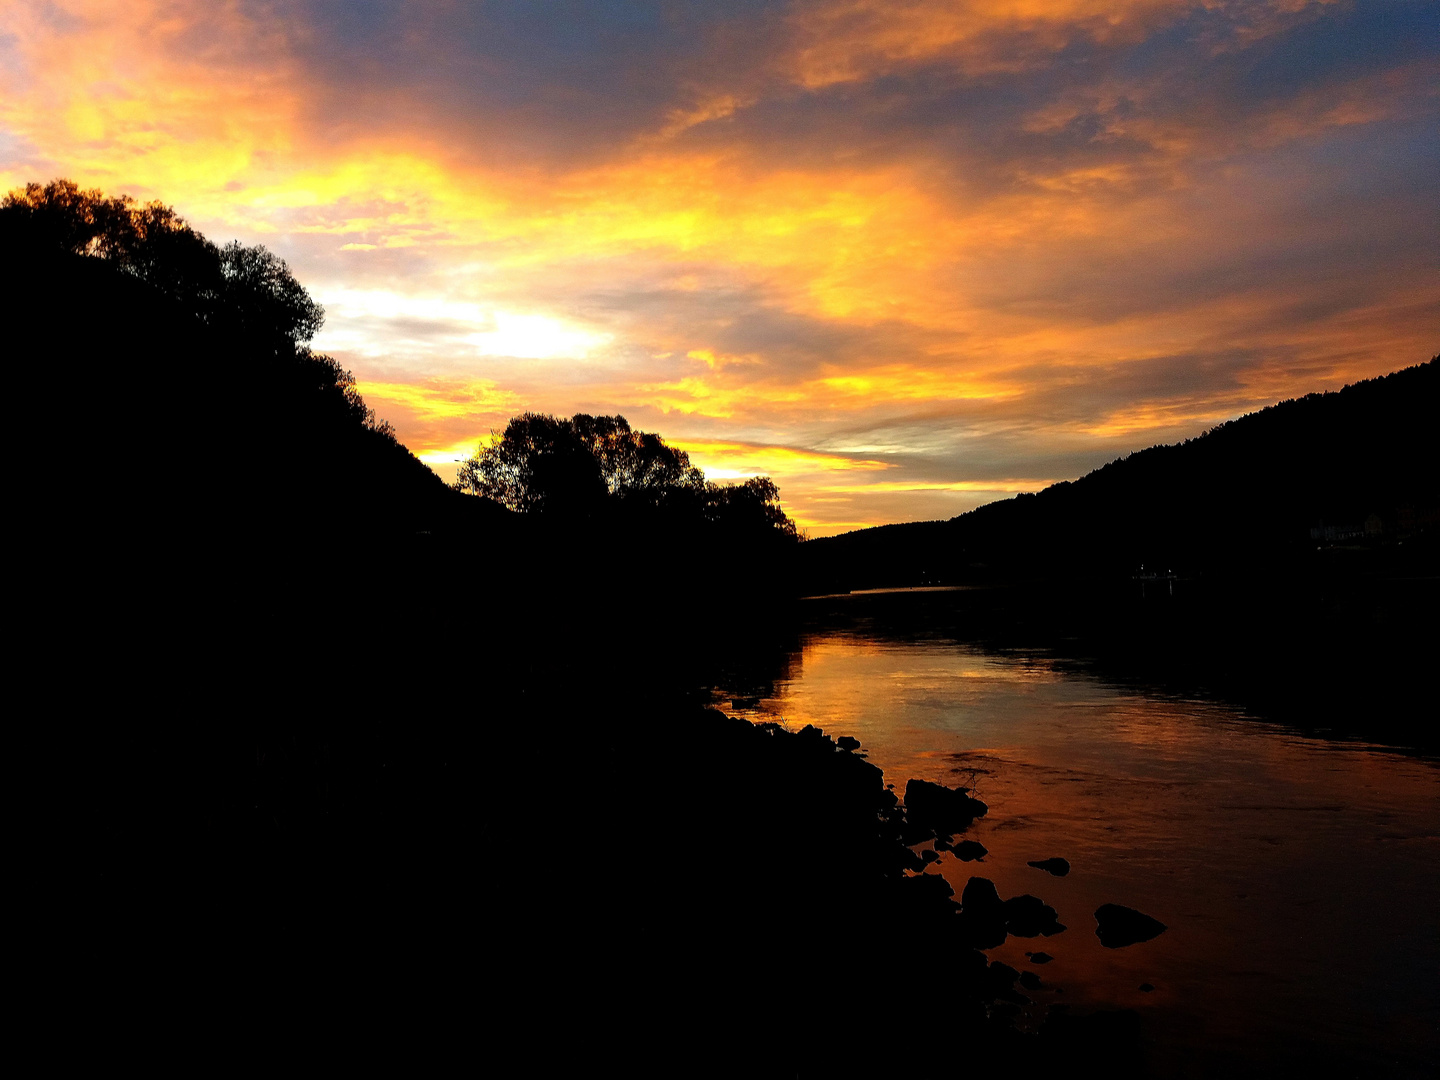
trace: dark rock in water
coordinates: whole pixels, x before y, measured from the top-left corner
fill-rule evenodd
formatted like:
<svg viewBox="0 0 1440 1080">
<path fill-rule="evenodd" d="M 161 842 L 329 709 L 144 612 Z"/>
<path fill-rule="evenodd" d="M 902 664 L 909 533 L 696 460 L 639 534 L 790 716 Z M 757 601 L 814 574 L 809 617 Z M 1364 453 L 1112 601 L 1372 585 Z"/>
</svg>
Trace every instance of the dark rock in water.
<svg viewBox="0 0 1440 1080">
<path fill-rule="evenodd" d="M 1025 954 L 1032 964 L 1042 965 L 1052 961 L 1053 957 L 1041 950 L 1036 952 L 1028 952 Z"/>
<path fill-rule="evenodd" d="M 910 846 L 924 843 L 935 837 L 936 833 L 933 827 L 903 819 L 898 825 L 898 837 L 903 845 Z"/>
<path fill-rule="evenodd" d="M 1070 864 L 1063 858 L 1053 857 L 1048 859 L 1028 862 L 1029 866 L 1042 870 L 1054 876 L 1063 877 L 1070 872 Z"/>
<path fill-rule="evenodd" d="M 836 744 L 841 750 L 848 751 L 858 750 L 861 744 L 859 740 L 852 736 L 841 736 L 836 739 Z"/>
<path fill-rule="evenodd" d="M 1026 894 L 1008 899 L 1003 904 L 1003 913 L 1008 933 L 1021 937 L 1049 936 L 1065 929 L 1058 921 L 1057 912 L 1037 897 Z"/>
<path fill-rule="evenodd" d="M 922 861 L 925 865 L 940 861 L 940 855 L 935 851 L 928 849 L 920 853 Z"/>
<path fill-rule="evenodd" d="M 1034 971 L 1025 971 L 1020 973 L 1019 980 L 1021 986 L 1028 990 L 1034 991 L 1039 989 L 1041 985 L 1041 979 Z"/>
<path fill-rule="evenodd" d="M 986 878 L 972 877 L 967 883 L 961 896 L 962 910 L 958 923 L 962 940 L 974 948 L 983 949 L 997 947 L 1007 938 L 1003 905 L 993 882 Z"/>
<path fill-rule="evenodd" d="M 953 852 L 961 861 L 972 861 L 980 859 L 988 854 L 988 850 L 979 842 L 971 840 L 967 840 L 953 846 Z"/>
<path fill-rule="evenodd" d="M 1133 909 L 1115 904 L 1105 904 L 1096 910 L 1097 934 L 1104 948 L 1119 948 L 1150 940 L 1167 930 L 1166 925 L 1151 917 Z"/>
<path fill-rule="evenodd" d="M 984 815 L 988 809 L 984 803 L 969 796 L 966 789 L 955 789 L 913 778 L 907 782 L 905 790 L 905 803 L 907 820 L 913 827 L 932 830 L 936 834 L 951 834 L 962 832 L 976 818 Z"/>
<path fill-rule="evenodd" d="M 1147 982 L 1141 984 L 1138 989 L 1142 992 L 1148 993 L 1152 992 L 1156 988 L 1151 984 Z"/>
<path fill-rule="evenodd" d="M 948 837 L 941 836 L 936 838 L 934 846 L 936 851 L 944 851 L 951 850 L 953 845 Z"/>
<path fill-rule="evenodd" d="M 1002 918 L 998 918 L 998 912 L 987 914 L 962 911 L 955 924 L 959 941 L 970 948 L 984 951 L 1004 944 L 1008 933 Z"/>
<path fill-rule="evenodd" d="M 961 903 L 964 910 L 972 914 L 1000 914 L 1003 905 L 993 881 L 982 877 L 971 877 L 962 891 Z"/>
<path fill-rule="evenodd" d="M 954 896 L 953 890 L 943 876 L 922 874 L 902 880 L 902 887 L 913 897 L 920 897 L 931 903 L 936 903 Z"/>
</svg>

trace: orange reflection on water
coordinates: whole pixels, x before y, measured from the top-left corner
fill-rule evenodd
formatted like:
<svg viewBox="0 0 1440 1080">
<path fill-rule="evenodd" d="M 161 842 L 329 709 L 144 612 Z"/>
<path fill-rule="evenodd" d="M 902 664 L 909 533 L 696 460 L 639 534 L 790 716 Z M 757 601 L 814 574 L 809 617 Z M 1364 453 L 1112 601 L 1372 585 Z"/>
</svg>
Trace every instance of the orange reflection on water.
<svg viewBox="0 0 1440 1080">
<path fill-rule="evenodd" d="M 909 776 L 971 788 L 990 808 L 966 835 L 990 850 L 982 862 L 962 862 L 946 852 L 937 867 L 959 895 L 972 874 L 991 878 L 1004 898 L 1029 892 L 1055 907 L 1067 931 L 1049 938 L 1011 939 L 988 955 L 1041 976 L 1042 989 L 1030 995 L 1041 1009 L 1062 1002 L 1082 1010 L 1121 1007 L 1142 1011 L 1176 1068 L 1194 1053 L 1208 1060 L 1263 1061 L 1266 1051 L 1313 1041 L 1382 1068 L 1417 1053 L 1416 1038 L 1440 1013 L 1440 945 L 1433 930 L 1440 889 L 1440 764 L 1368 747 L 1306 739 L 1215 704 L 1151 697 L 1062 670 L 1046 658 L 992 655 L 948 641 L 895 641 L 837 633 L 809 635 L 774 695 L 751 714 L 855 736 L 899 792 Z M 1136 908 L 1168 924 L 1159 938 L 1123 949 L 1104 949 L 1095 934 L 1094 910 L 1107 902 Z M 1026 864 L 1055 856 L 1070 860 L 1072 873 L 1059 879 Z M 1037 950 L 1055 958 L 1039 967 L 1025 955 Z"/>
</svg>

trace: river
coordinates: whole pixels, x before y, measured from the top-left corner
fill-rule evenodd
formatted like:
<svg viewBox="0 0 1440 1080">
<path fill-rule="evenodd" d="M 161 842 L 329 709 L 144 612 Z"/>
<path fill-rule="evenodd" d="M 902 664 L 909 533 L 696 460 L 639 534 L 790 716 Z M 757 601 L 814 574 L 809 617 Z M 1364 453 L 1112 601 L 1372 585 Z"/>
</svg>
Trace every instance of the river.
<svg viewBox="0 0 1440 1080">
<path fill-rule="evenodd" d="M 795 728 L 812 723 L 834 736 L 853 735 L 899 791 L 910 776 L 970 788 L 990 809 L 966 834 L 990 851 L 982 861 L 963 862 L 948 852 L 928 872 L 944 874 L 958 895 L 972 874 L 992 878 L 1002 896 L 1034 893 L 1056 908 L 1067 931 L 1048 938 L 1010 939 L 987 954 L 1043 978 L 1029 1012 L 1034 1023 L 1059 1001 L 1078 1012 L 1122 1008 L 1140 1013 L 1157 1069 L 1176 1075 L 1260 1072 L 1286 1061 L 1373 1075 L 1434 1075 L 1440 1026 L 1440 759 L 1357 741 L 1334 741 L 1302 734 L 1230 704 L 1108 682 L 1049 650 L 987 650 L 944 633 L 899 633 L 848 617 L 828 625 L 823 616 L 809 620 L 780 675 L 756 697 L 717 684 L 714 699 L 726 711 Z M 1105 902 L 1136 908 L 1168 925 L 1164 934 L 1121 950 L 1101 947 L 1093 914 Z M 1058 856 L 1072 864 L 1066 877 L 1052 876 L 1026 863 Z M 1040 967 L 1026 954 L 1038 951 L 1054 958 Z"/>
</svg>

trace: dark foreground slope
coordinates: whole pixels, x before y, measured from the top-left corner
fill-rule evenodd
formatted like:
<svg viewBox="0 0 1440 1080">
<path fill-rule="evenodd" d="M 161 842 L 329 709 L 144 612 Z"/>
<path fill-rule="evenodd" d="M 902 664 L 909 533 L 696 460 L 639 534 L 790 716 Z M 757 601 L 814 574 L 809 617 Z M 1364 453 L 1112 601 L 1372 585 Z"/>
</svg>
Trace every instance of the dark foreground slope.
<svg viewBox="0 0 1440 1080">
<path fill-rule="evenodd" d="M 649 546 L 624 523 L 586 521 L 548 530 L 446 489 L 405 451 L 343 410 L 295 350 L 216 333 L 158 293 L 98 260 L 0 250 L 5 341 L 18 403 L 13 522 L 24 547 L 13 617 L 24 639 L 17 658 L 49 740 L 31 812 L 45 823 L 41 871 L 57 932 L 45 988 L 68 1023 L 165 1059 L 199 1041 L 208 1057 L 265 1054 L 297 1035 L 337 1061 L 397 1048 L 407 1063 L 454 1050 L 564 1072 L 610 1062 L 646 1074 L 830 1075 L 875 1070 L 937 1032 L 970 1062 L 1023 1063 L 1079 1051 L 1128 1032 L 1128 1020 L 1073 1024 L 1057 1014 L 1041 1037 L 1014 1032 L 1017 972 L 988 962 L 977 947 L 1008 931 L 999 905 L 961 915 L 940 878 L 922 874 L 910 843 L 963 830 L 966 821 L 908 822 L 877 770 L 816 731 L 793 735 L 725 718 L 687 701 L 697 664 L 763 634 L 764 612 L 731 591 L 728 604 L 696 604 L 696 553 L 671 536 Z M 1139 1044 L 1128 1035 L 1104 1060 L 1130 1064 Z"/>
</svg>

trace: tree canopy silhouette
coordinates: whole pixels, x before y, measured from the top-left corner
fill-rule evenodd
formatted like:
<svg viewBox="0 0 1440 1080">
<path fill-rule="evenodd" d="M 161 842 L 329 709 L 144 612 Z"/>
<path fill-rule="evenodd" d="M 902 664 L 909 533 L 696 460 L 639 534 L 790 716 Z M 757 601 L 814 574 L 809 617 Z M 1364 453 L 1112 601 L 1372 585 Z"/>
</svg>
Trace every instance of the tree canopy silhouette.
<svg viewBox="0 0 1440 1080">
<path fill-rule="evenodd" d="M 142 206 L 58 180 L 0 193 L 0 273 L 8 303 L 6 335 L 17 359 L 18 401 L 62 401 L 67 445 L 54 474 L 87 477 L 58 532 L 74 540 L 73 551 L 103 522 L 112 566 L 152 566 L 177 530 L 205 539 L 189 548 L 201 574 L 223 565 L 254 583 L 287 581 L 322 588 L 313 554 L 330 548 L 384 559 L 416 537 L 506 516 L 498 508 L 462 498 L 396 439 L 394 429 L 366 404 L 352 371 L 306 344 L 324 314 L 276 254 L 240 243 L 214 244 L 162 203 Z M 95 469 L 93 445 L 126 467 Z M 32 441 L 55 436 L 36 421 Z"/>
<path fill-rule="evenodd" d="M 735 485 L 708 482 L 683 451 L 667 445 L 660 435 L 633 430 L 625 417 L 578 414 L 568 419 L 535 413 L 519 415 L 460 467 L 455 489 L 488 497 L 517 512 L 588 513 L 607 505 L 635 512 L 651 511 L 736 532 L 778 535 L 794 541 L 800 535 L 780 505 L 778 487 L 767 477 L 756 477 Z"/>
<path fill-rule="evenodd" d="M 196 231 L 170 207 L 155 201 L 139 206 L 128 196 L 107 197 L 96 189 L 82 190 L 72 180 L 58 179 L 47 184 L 31 183 L 6 195 L 0 203 L 0 238 L 32 246 L 103 258 L 184 303 L 207 323 L 254 336 L 278 336 L 298 346 L 310 341 L 323 325 L 324 310 L 293 277 L 284 261 L 261 245 L 249 246 L 233 241 L 220 248 Z"/>
<path fill-rule="evenodd" d="M 310 341 L 323 325 L 324 313 L 292 275 L 284 261 L 261 245 L 248 246 L 232 241 L 219 250 L 219 264 L 225 295 L 233 311 L 247 328 L 270 328 L 299 343 Z"/>
</svg>

